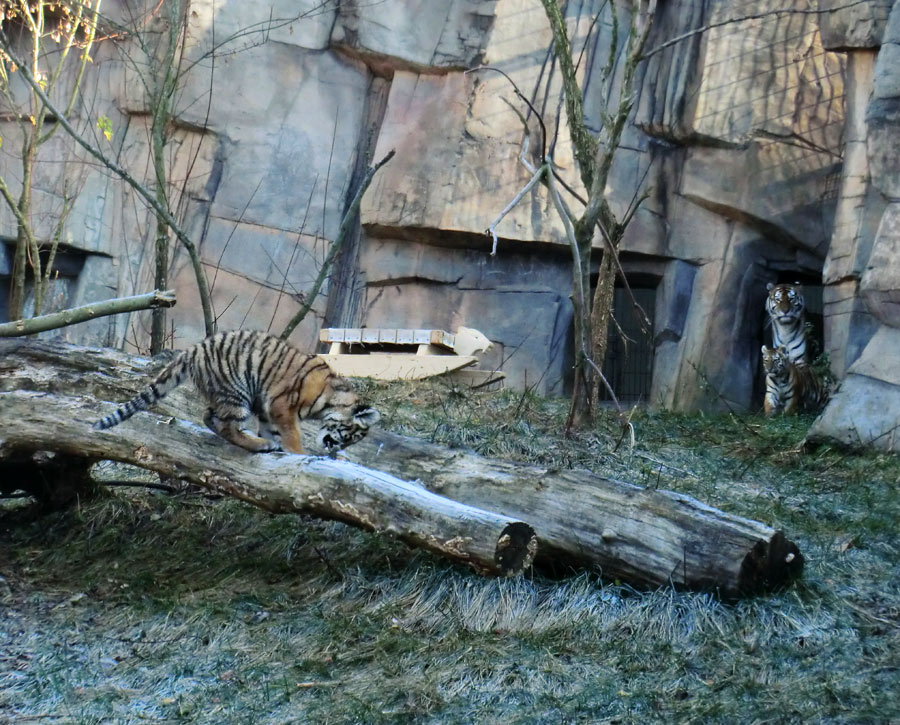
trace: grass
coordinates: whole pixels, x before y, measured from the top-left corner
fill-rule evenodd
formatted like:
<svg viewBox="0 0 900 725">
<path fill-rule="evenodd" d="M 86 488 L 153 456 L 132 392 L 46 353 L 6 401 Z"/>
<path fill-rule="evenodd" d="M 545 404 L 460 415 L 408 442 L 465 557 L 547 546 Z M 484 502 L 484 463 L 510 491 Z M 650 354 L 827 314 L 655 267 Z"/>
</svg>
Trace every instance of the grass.
<svg viewBox="0 0 900 725">
<path fill-rule="evenodd" d="M 639 592 L 586 570 L 551 576 L 539 570 L 515 580 L 487 579 L 386 537 L 311 519 L 271 516 L 237 501 L 116 486 L 108 495 L 66 511 L 42 515 L 22 500 L 0 501 L 0 722 L 431 723 L 900 722 L 900 462 L 897 457 L 800 446 L 810 420 L 634 412 L 635 448 L 605 416 L 594 429 L 567 440 L 559 436 L 567 405 L 526 393 L 470 393 L 436 385 L 369 385 L 367 389 L 392 429 L 491 455 L 559 467 L 580 466 L 644 485 L 682 491 L 718 507 L 783 528 L 808 557 L 804 580 L 777 594 L 727 604 L 709 595 L 669 591 Z"/>
</svg>

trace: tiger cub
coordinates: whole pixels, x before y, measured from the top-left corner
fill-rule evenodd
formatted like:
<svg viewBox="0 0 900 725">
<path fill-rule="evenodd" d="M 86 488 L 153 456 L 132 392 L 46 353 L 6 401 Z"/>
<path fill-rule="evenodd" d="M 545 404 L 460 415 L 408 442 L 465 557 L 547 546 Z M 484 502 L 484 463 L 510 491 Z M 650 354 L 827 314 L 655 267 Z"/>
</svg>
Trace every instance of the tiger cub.
<svg viewBox="0 0 900 725">
<path fill-rule="evenodd" d="M 774 348 L 783 347 L 791 363 L 800 366 L 807 366 L 805 319 L 805 300 L 799 285 L 782 284 L 776 285 L 770 283 L 766 286 L 769 292 L 765 307 L 772 325 L 772 343 Z"/>
<path fill-rule="evenodd" d="M 182 352 L 140 393 L 117 410 L 94 424 L 94 429 L 106 429 L 125 421 L 135 413 L 149 408 L 190 376 L 209 406 L 203 421 L 211 430 L 231 443 L 253 452 L 266 452 L 284 449 L 293 453 L 303 453 L 298 424 L 300 419 L 312 417 L 324 420 L 317 437 L 318 444 L 329 450 L 339 450 L 363 438 L 370 427 L 380 420 L 379 411 L 360 403 L 349 382 L 333 373 L 324 360 L 318 355 L 301 353 L 279 338 L 257 331 L 242 330 L 218 333 Z M 258 420 L 260 436 L 247 427 Z"/>
<path fill-rule="evenodd" d="M 787 415 L 795 414 L 799 409 L 812 412 L 820 410 L 828 400 L 828 390 L 826 385 L 817 377 L 808 366 L 795 364 L 791 362 L 784 347 L 768 348 L 765 344 L 762 348 L 763 367 L 766 374 L 766 392 L 764 402 L 765 416 L 770 417 L 780 411 Z"/>
</svg>

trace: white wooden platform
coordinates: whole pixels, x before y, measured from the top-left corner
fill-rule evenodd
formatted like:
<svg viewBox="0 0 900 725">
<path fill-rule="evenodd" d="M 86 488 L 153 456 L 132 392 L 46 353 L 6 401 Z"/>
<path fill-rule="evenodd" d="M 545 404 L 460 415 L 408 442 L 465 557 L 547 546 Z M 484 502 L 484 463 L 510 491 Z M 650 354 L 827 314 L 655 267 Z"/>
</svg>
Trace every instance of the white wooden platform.
<svg viewBox="0 0 900 725">
<path fill-rule="evenodd" d="M 499 371 L 463 370 L 477 362 L 476 352 L 488 349 L 491 343 L 483 334 L 470 328 L 460 327 L 455 334 L 443 330 L 425 329 L 363 328 L 327 328 L 320 331 L 320 341 L 330 345 L 329 353 L 321 355 L 337 374 L 352 377 L 365 377 L 383 380 L 415 380 L 442 375 L 458 376 L 458 381 L 475 388 L 503 381 L 505 374 Z"/>
</svg>

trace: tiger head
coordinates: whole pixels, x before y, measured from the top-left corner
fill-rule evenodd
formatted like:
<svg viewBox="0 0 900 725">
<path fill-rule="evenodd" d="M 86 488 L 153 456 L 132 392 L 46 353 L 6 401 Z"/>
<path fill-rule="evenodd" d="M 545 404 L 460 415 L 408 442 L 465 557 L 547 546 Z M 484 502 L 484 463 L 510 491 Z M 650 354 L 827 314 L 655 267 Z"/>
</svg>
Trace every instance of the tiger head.
<svg viewBox="0 0 900 725">
<path fill-rule="evenodd" d="M 317 394 L 319 403 L 313 416 L 322 422 L 316 438 L 318 445 L 330 453 L 334 453 L 362 439 L 368 432 L 369 428 L 381 420 L 381 414 L 374 408 L 361 402 L 352 382 L 344 378 L 329 372 L 326 387 Z"/>
<path fill-rule="evenodd" d="M 763 367 L 766 375 L 776 379 L 786 377 L 789 373 L 789 359 L 786 350 L 781 346 L 773 348 L 763 345 L 761 349 L 762 355 Z"/>
<path fill-rule="evenodd" d="M 336 452 L 360 440 L 367 435 L 369 428 L 380 421 L 381 415 L 376 409 L 364 404 L 357 403 L 349 408 L 331 408 L 321 416 L 322 424 L 317 436 L 317 441 L 320 446 L 330 452 Z"/>
<path fill-rule="evenodd" d="M 770 283 L 766 286 L 769 292 L 766 302 L 766 309 L 770 317 L 783 324 L 787 324 L 802 317 L 805 306 L 805 301 L 799 285 L 781 284 L 775 285 Z"/>
</svg>

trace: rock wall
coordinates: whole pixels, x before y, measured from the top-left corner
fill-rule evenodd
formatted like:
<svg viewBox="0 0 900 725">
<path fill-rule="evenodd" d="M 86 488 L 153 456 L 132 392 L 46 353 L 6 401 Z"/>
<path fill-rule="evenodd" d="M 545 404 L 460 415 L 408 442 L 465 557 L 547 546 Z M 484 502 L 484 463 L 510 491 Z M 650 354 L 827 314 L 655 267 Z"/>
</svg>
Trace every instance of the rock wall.
<svg viewBox="0 0 900 725">
<path fill-rule="evenodd" d="M 680 2 L 664 5 L 650 47 L 705 25 L 718 26 L 652 55 L 644 70 L 636 109 L 613 172 L 610 193 L 621 213 L 642 188 L 654 189 L 629 229 L 622 248 L 626 272 L 656 289 L 653 377 L 643 400 L 675 408 L 758 405 L 759 359 L 766 282 L 788 273 L 818 276 L 828 246 L 839 173 L 844 110 L 842 56 L 823 50 L 814 14 L 725 22 L 747 13 L 745 3 Z M 409 150 L 381 174 L 363 203 L 364 246 L 389 237 L 421 244 L 462 246 L 487 251 L 489 241 L 478 236 L 531 177 L 519 159 L 527 140 L 531 154 L 538 141 L 534 122 L 523 130 L 523 104 L 515 101 L 507 76 L 540 108 L 560 108 L 559 80 L 552 72 L 549 29 L 540 4 L 532 0 L 503 0 L 497 3 L 493 32 L 486 38 L 483 63 L 506 73 L 395 73 L 375 156 L 395 147 Z M 568 263 L 563 231 L 543 190 L 537 189 L 499 224 L 501 258 L 519 250 L 542 257 L 541 268 L 564 280 Z M 605 99 L 615 95 L 603 81 L 613 26 L 607 2 L 569 4 L 572 44 L 584 54 L 585 113 L 593 128 L 601 128 Z M 526 319 L 533 319 L 532 284 L 544 286 L 546 279 L 529 276 L 470 309 L 468 322 L 508 348 L 517 344 L 498 323 L 512 317 L 510 329 L 521 325 L 509 292 L 520 294 Z M 408 300 L 417 325 L 455 319 L 445 303 L 447 282 L 434 276 L 398 276 L 394 294 Z M 523 349 L 516 356 L 522 371 L 564 369 L 572 366 L 568 348 L 546 348 L 543 337 L 538 344 L 552 362 L 542 365 L 539 350 Z M 580 187 L 564 127 L 555 135 L 554 158 L 575 187 Z M 376 295 L 369 289 L 363 307 L 380 322 L 385 298 L 379 281 Z M 540 324 L 554 339 L 561 321 L 553 307 L 552 320 Z M 558 382 L 544 374 L 543 389 L 558 392 Z M 757 12 L 784 5 L 758 2 Z M 600 11 L 599 32 L 587 33 Z M 624 47 L 624 23 L 620 24 L 619 48 Z M 546 248 L 561 248 L 555 259 Z"/>
<path fill-rule="evenodd" d="M 496 256 L 484 231 L 531 177 L 520 157 L 533 160 L 540 140 L 536 120 L 514 93 L 510 80 L 545 114 L 551 151 L 561 174 L 582 194 L 568 136 L 549 29 L 540 0 L 385 0 L 379 3 L 270 0 L 264 3 L 192 1 L 173 137 L 169 194 L 201 252 L 221 328 L 248 326 L 279 331 L 302 304 L 366 165 L 394 148 L 398 155 L 379 172 L 363 201 L 358 227 L 294 341 L 314 348 L 320 326 L 476 327 L 496 343 L 483 365 L 504 368 L 513 384 L 563 394 L 571 371 L 571 264 L 563 230 L 544 189 L 538 185 L 501 222 Z M 896 242 L 898 188 L 896 149 L 898 12 L 888 0 L 849 3 L 821 0 L 819 13 L 778 0 L 731 1 L 681 0 L 661 4 L 639 79 L 632 114 L 607 192 L 620 213 L 644 190 L 651 191 L 628 229 L 622 248 L 623 267 L 652 309 L 653 332 L 633 344 L 646 346 L 653 364 L 633 398 L 676 409 L 761 407 L 759 348 L 765 338 L 763 304 L 766 282 L 803 280 L 821 321 L 833 371 L 851 380 L 897 326 Z M 42 154 L 34 215 L 48 230 L 62 203 L 64 180 L 79 191 L 68 221 L 57 303 L 67 305 L 150 288 L 153 223 L 133 192 L 75 150 L 59 133 Z M 148 101 L 142 90 L 148 67 L 133 38 L 99 44 L 88 74 L 86 102 L 76 107 L 72 120 L 94 138 L 98 117 L 110 118 L 115 134 L 103 147 L 149 184 Z M 567 3 L 569 32 L 580 59 L 586 117 L 593 130 L 602 128 L 605 106 L 616 94 L 628 18 L 616 25 L 604 0 Z M 175 249 L 172 271 L 180 298 L 173 315 L 174 346 L 182 346 L 204 334 L 186 255 Z M 60 333 L 78 340 L 146 347 L 146 314 L 98 321 Z M 16 187 L 15 124 L 1 121 L 0 173 Z M 107 0 L 105 12 L 126 23 L 136 3 Z M 9 240 L 16 232 L 13 215 L 1 208 L 0 233 Z M 165 28 L 151 13 L 141 27 L 147 38 Z M 620 52 L 607 70 L 614 32 Z M 626 370 L 633 358 L 609 361 Z M 10 265 L 0 256 L 0 277 Z"/>
<path fill-rule="evenodd" d="M 840 209 L 823 275 L 825 288 L 836 312 L 830 316 L 830 346 L 843 378 L 839 391 L 809 432 L 812 440 L 830 440 L 850 445 L 871 445 L 895 452 L 900 444 L 900 252 L 900 2 L 871 3 L 868 16 L 860 8 L 832 13 L 834 28 L 827 41 L 846 51 L 854 77 L 854 110 L 848 128 L 848 140 L 841 194 Z"/>
</svg>

